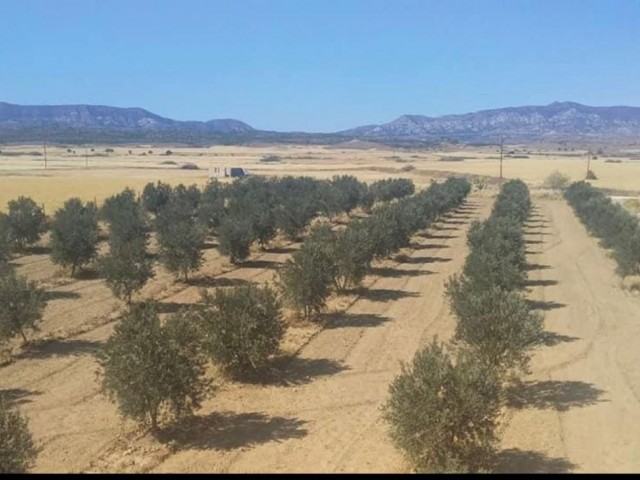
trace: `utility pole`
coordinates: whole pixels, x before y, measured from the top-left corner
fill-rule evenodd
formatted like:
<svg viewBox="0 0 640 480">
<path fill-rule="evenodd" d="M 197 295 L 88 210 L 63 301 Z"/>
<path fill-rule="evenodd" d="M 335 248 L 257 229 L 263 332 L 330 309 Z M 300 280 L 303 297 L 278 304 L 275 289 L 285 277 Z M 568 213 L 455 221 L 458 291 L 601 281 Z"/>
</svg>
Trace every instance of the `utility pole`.
<svg viewBox="0 0 640 480">
<path fill-rule="evenodd" d="M 88 169 L 88 148 L 89 147 L 85 146 L 85 168 Z"/>
<path fill-rule="evenodd" d="M 591 150 L 590 148 L 587 152 L 587 173 L 585 178 L 587 179 L 589 178 L 590 166 L 591 157 L 592 155 Z"/>
<path fill-rule="evenodd" d="M 503 179 L 503 153 L 504 139 L 504 135 L 501 135 L 500 138 L 500 185 L 502 185 Z"/>
<path fill-rule="evenodd" d="M 47 168 L 47 140 L 45 139 L 43 147 L 44 147 L 44 159 L 45 171 Z"/>
</svg>

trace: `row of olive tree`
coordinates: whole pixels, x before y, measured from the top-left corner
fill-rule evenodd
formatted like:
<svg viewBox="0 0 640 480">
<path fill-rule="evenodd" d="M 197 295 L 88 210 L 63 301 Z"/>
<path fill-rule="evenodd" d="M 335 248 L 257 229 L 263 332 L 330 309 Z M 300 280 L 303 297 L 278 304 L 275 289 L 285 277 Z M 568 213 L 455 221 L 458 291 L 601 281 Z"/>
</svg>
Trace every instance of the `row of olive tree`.
<svg viewBox="0 0 640 480">
<path fill-rule="evenodd" d="M 603 247 L 612 249 L 614 259 L 616 260 L 618 273 L 623 276 L 634 275 L 640 275 L 640 223 L 637 217 L 613 201 L 599 190 L 584 181 L 572 183 L 566 190 L 564 196 L 577 215 L 591 233 L 601 239 Z"/>
<path fill-rule="evenodd" d="M 411 236 L 419 230 L 425 228 L 442 214 L 460 204 L 469 192 L 471 186 L 464 180 L 451 178 L 441 184 L 435 183 L 418 195 L 375 209 L 372 215 L 366 218 L 351 221 L 344 230 L 333 230 L 329 224 L 320 224 L 314 227 L 303 245 L 284 265 L 279 273 L 279 283 L 286 303 L 303 314 L 308 319 L 323 308 L 332 291 L 342 292 L 359 285 L 369 269 L 372 260 L 377 257 L 386 257 L 409 245 Z"/>
<path fill-rule="evenodd" d="M 237 378 L 263 371 L 272 356 L 277 352 L 285 330 L 279 293 L 270 287 L 245 286 L 218 290 L 213 294 L 204 293 L 200 304 L 172 315 L 164 322 L 160 322 L 157 305 L 152 302 L 133 304 L 116 329 L 100 357 L 105 391 L 116 403 L 124 416 L 143 422 L 149 422 L 155 431 L 161 419 L 178 418 L 193 411 L 211 390 L 204 371 L 205 362 L 211 361 L 225 373 Z M 333 232 L 326 225 L 313 229 L 302 248 L 304 252 L 316 252 L 303 258 L 311 258 L 311 263 L 299 264 L 302 272 L 317 272 L 316 255 L 327 261 L 327 248 L 333 248 L 334 235 L 344 235 L 337 243 L 348 242 L 351 250 L 341 246 L 335 248 L 345 251 L 345 264 L 358 263 L 359 247 L 366 247 L 366 238 L 356 236 L 365 231 L 365 223 L 359 222 L 340 232 Z M 432 186 L 430 190 L 419 202 L 423 206 L 429 205 L 436 210 L 427 214 L 431 218 L 460 203 L 470 188 L 465 182 L 451 180 L 445 184 Z M 343 260 L 332 258 L 331 277 L 326 280 L 337 288 L 357 282 L 365 272 L 341 265 Z M 375 253 L 368 253 L 364 263 L 368 264 Z M 349 235 L 355 235 L 356 241 L 345 240 Z M 414 202 L 404 202 L 406 208 Z"/>
<path fill-rule="evenodd" d="M 498 440 L 497 430 L 505 373 L 526 367 L 531 348 L 540 342 L 542 331 L 542 318 L 530 309 L 520 291 L 525 275 L 524 241 L 521 228 L 529 213 L 531 205 L 527 186 L 521 181 L 510 181 L 503 186 L 488 221 L 473 223 L 468 235 L 469 252 L 462 275 L 452 277 L 446 288 L 457 323 L 453 344 L 445 345 L 434 341 L 416 354 L 410 364 L 406 365 L 390 386 L 390 397 L 385 407 L 385 416 L 390 424 L 392 440 L 406 455 L 416 470 L 424 472 L 469 472 L 490 470 Z"/>
</svg>

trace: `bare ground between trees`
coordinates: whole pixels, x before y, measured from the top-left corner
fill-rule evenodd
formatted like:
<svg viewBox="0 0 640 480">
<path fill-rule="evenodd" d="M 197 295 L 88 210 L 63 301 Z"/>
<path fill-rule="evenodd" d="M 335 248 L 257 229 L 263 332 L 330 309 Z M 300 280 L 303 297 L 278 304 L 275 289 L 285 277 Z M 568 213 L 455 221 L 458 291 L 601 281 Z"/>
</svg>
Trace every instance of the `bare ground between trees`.
<svg viewBox="0 0 640 480">
<path fill-rule="evenodd" d="M 544 310 L 547 333 L 546 344 L 535 353 L 532 363 L 532 374 L 510 394 L 510 420 L 505 430 L 499 470 L 506 472 L 640 472 L 640 437 L 637 426 L 640 419 L 640 299 L 620 289 L 621 279 L 614 274 L 615 265 L 595 239 L 589 236 L 566 203 L 559 200 L 539 200 L 534 203 L 534 215 L 527 228 L 531 283 L 529 298 L 533 305 Z"/>
<path fill-rule="evenodd" d="M 264 382 L 251 384 L 225 383 L 189 423 L 168 430 L 160 443 L 120 420 L 114 405 L 99 393 L 93 352 L 110 335 L 118 305 L 100 279 L 69 281 L 55 277 L 55 270 L 40 256 L 23 257 L 19 262 L 24 273 L 56 286 L 42 326 L 44 335 L 63 338 L 25 349 L 10 364 L 0 368 L 0 389 L 11 390 L 30 421 L 30 426 L 41 451 L 34 471 L 49 472 L 90 471 L 395 471 L 403 468 L 401 459 L 389 443 L 378 410 L 386 396 L 388 385 L 399 368 L 399 360 L 409 360 L 419 345 L 436 333 L 445 340 L 454 329 L 443 294 L 443 284 L 449 275 L 459 270 L 466 254 L 465 235 L 470 218 L 488 215 L 491 202 L 485 198 L 471 198 L 461 212 L 442 222 L 446 235 L 433 228 L 428 235 L 418 236 L 404 263 L 382 262 L 365 283 L 371 289 L 336 298 L 330 303 L 331 311 L 344 313 L 325 314 L 326 328 L 319 333 L 317 325 L 295 325 L 289 329 L 283 348 L 291 354 L 307 343 L 295 358 L 276 361 L 272 374 L 265 377 Z M 190 286 L 176 283 L 162 272 L 145 288 L 143 296 L 161 298 L 167 313 L 197 300 L 199 289 L 270 280 L 278 263 L 289 257 L 290 248 L 255 255 L 244 267 L 223 273 L 224 262 L 214 250 L 205 251 L 205 264 Z"/>
</svg>

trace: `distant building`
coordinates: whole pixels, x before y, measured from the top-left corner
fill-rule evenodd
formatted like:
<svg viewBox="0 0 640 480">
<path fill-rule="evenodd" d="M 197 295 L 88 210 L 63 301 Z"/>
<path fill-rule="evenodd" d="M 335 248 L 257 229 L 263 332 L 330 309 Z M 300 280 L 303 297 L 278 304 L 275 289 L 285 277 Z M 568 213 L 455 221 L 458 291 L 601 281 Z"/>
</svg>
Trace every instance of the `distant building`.
<svg viewBox="0 0 640 480">
<path fill-rule="evenodd" d="M 221 167 L 217 166 L 210 169 L 209 172 L 209 178 L 242 177 L 248 175 L 248 172 L 244 168 L 240 167 Z"/>
</svg>

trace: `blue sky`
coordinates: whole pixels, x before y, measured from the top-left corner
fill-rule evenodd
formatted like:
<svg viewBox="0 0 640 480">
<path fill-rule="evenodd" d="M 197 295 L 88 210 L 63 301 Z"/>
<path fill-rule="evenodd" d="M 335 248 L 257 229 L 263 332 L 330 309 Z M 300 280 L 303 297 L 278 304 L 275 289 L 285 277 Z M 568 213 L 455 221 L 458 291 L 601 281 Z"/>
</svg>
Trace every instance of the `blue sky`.
<svg viewBox="0 0 640 480">
<path fill-rule="evenodd" d="M 257 128 L 277 130 L 334 131 L 365 124 L 387 122 L 404 113 L 435 115 L 567 100 L 593 105 L 640 105 L 640 1 L 630 0 L 183 0 L 0 0 L 0 100 L 24 104 L 55 104 L 84 103 L 120 106 L 139 106 L 159 114 L 181 120 L 205 120 L 215 118 L 238 118 Z"/>
</svg>

